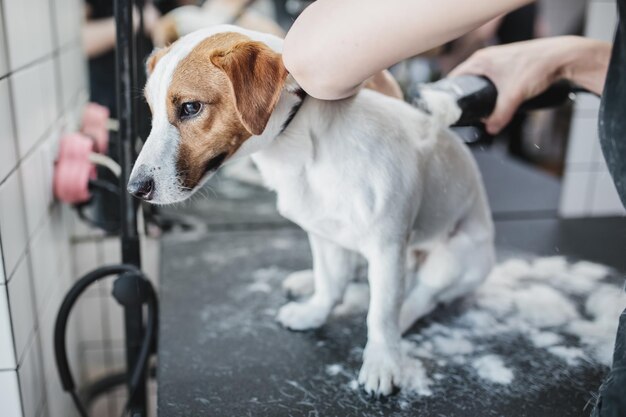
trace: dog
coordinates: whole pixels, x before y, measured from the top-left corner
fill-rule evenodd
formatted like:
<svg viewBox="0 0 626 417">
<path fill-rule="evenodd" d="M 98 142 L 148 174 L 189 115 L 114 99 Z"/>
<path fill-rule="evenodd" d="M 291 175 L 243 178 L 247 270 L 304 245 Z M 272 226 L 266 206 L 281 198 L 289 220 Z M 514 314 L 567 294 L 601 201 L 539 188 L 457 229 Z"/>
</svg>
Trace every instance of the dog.
<svg viewBox="0 0 626 417">
<path fill-rule="evenodd" d="M 313 258 L 314 294 L 305 301 L 289 302 L 278 311 L 277 320 L 292 331 L 322 327 L 353 277 L 360 254 L 367 260 L 370 301 L 367 317 L 367 339 L 358 381 L 370 395 L 387 395 L 403 383 L 401 336 L 412 324 L 441 304 L 471 292 L 485 279 L 494 262 L 494 229 L 480 173 L 468 149 L 446 126 L 459 118 L 460 111 L 452 99 L 441 93 L 424 94 L 431 111 L 427 112 L 401 101 L 364 88 L 355 96 L 339 101 L 323 101 L 307 96 L 285 69 L 281 57 L 282 39 L 232 26 L 218 26 L 191 33 L 165 49 L 155 51 L 146 63 L 148 75 L 145 94 L 152 112 L 152 128 L 131 173 L 127 191 L 153 204 L 168 204 L 186 200 L 224 164 L 250 154 L 268 187 L 276 191 L 278 211 L 308 232 Z"/>
</svg>

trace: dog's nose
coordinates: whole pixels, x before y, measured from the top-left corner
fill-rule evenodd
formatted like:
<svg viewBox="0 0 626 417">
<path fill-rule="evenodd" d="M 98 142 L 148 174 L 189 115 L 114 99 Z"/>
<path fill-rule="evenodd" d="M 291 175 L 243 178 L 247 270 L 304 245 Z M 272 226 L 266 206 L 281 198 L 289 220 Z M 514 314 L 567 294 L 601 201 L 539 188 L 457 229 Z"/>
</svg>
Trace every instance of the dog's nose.
<svg viewBox="0 0 626 417">
<path fill-rule="evenodd" d="M 154 180 L 152 176 L 146 175 L 148 176 L 141 176 L 138 178 L 129 182 L 127 189 L 129 193 L 138 198 L 148 201 L 152 200 L 154 193 L 155 185 Z"/>
</svg>

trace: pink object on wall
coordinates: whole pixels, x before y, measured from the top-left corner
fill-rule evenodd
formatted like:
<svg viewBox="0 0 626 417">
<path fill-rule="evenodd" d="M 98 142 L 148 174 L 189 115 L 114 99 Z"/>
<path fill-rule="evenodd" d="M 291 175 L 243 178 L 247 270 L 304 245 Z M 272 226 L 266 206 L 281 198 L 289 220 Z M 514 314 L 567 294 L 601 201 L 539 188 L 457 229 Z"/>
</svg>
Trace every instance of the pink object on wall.
<svg viewBox="0 0 626 417">
<path fill-rule="evenodd" d="M 81 126 L 81 132 L 82 132 L 95 140 L 96 144 L 96 151 L 103 154 L 106 154 L 108 149 L 109 133 L 107 124 L 110 116 L 110 112 L 108 108 L 96 103 L 90 103 L 85 106 L 82 117 Z"/>
<path fill-rule="evenodd" d="M 58 158 L 56 163 L 53 182 L 54 194 L 59 200 L 72 204 L 80 203 L 88 201 L 91 197 L 89 191 L 89 179 L 96 179 L 96 169 L 94 164 L 90 162 L 89 156 L 94 150 L 94 140 L 81 133 L 71 133 L 63 136 L 60 141 Z"/>
</svg>

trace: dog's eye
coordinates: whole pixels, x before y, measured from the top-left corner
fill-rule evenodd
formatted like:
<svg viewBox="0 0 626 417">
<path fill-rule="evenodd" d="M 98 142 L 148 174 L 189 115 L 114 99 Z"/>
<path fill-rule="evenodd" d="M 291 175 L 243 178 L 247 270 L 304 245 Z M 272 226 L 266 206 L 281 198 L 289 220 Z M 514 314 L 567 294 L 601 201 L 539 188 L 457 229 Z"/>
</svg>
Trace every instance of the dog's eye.
<svg viewBox="0 0 626 417">
<path fill-rule="evenodd" d="M 201 102 L 186 102 L 181 105 L 180 110 L 180 118 L 185 119 L 193 117 L 199 114 L 203 106 Z"/>
</svg>

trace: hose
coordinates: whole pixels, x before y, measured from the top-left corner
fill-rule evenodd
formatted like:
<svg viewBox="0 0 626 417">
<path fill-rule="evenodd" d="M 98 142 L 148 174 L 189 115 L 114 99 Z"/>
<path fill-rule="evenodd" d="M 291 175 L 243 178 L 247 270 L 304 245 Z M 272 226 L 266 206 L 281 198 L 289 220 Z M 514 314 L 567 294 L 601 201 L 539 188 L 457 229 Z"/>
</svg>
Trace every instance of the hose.
<svg viewBox="0 0 626 417">
<path fill-rule="evenodd" d="M 156 331 L 158 320 L 158 304 L 154 288 L 139 269 L 133 265 L 121 264 L 101 267 L 81 277 L 71 288 L 66 295 L 57 314 L 54 331 L 54 344 L 56 364 L 63 389 L 69 393 L 81 417 L 89 417 L 87 410 L 78 394 L 67 356 L 66 334 L 68 321 L 71 311 L 79 297 L 86 291 L 88 287 L 101 278 L 125 273 L 132 274 L 141 278 L 147 290 L 147 308 L 146 331 L 143 338 L 137 362 L 132 369 L 127 372 L 125 376 L 131 375 L 128 390 L 129 394 L 128 403 L 133 398 L 141 381 L 141 377 L 145 371 L 150 354 L 150 349 L 156 339 Z"/>
</svg>

